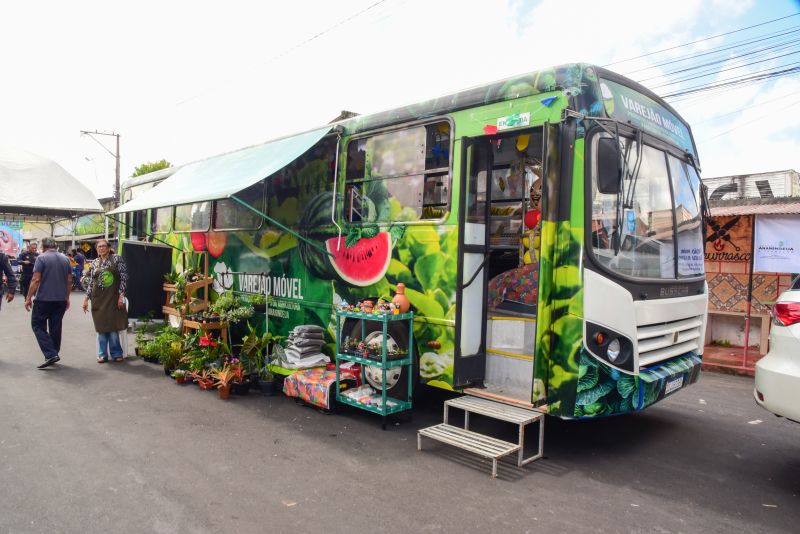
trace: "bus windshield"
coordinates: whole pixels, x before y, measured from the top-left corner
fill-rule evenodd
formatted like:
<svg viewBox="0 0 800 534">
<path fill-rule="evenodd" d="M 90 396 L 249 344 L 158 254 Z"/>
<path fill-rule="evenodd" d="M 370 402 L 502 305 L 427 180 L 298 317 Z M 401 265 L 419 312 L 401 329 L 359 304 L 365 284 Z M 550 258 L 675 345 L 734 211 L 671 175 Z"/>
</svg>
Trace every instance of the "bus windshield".
<svg viewBox="0 0 800 534">
<path fill-rule="evenodd" d="M 670 279 L 698 277 L 704 273 L 702 224 L 700 202 L 700 180 L 693 167 L 686 162 L 655 147 L 645 144 L 640 149 L 635 139 L 620 137 L 620 148 L 626 163 L 626 171 L 620 195 L 599 192 L 596 162 L 597 142 L 601 136 L 596 135 L 592 144 L 593 156 L 591 238 L 593 254 L 602 265 L 615 272 L 629 277 L 653 279 Z"/>
</svg>

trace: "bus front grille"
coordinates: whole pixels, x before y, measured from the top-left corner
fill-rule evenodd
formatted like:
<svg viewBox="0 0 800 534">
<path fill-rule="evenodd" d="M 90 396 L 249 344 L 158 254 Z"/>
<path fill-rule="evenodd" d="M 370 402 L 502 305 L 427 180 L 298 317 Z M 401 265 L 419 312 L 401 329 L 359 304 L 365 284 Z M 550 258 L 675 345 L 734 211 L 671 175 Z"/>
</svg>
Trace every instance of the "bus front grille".
<svg viewBox="0 0 800 534">
<path fill-rule="evenodd" d="M 638 326 L 637 331 L 639 367 L 644 368 L 654 364 L 685 353 L 691 351 L 700 352 L 702 341 L 700 337 L 702 325 L 702 317 L 698 316 L 669 322 Z"/>
</svg>

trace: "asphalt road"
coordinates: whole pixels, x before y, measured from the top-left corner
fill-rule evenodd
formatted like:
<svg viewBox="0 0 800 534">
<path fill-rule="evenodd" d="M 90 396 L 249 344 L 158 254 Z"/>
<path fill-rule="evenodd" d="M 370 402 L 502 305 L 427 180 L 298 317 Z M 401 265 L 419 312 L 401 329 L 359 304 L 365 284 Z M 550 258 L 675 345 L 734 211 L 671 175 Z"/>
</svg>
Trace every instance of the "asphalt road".
<svg viewBox="0 0 800 534">
<path fill-rule="evenodd" d="M 797 532 L 800 514 L 800 425 L 780 420 L 756 406 L 751 397 L 752 379 L 705 372 L 698 383 L 641 414 L 591 422 L 547 421 L 546 458 L 520 469 L 509 463 L 501 465 L 499 479 L 490 479 L 490 464 L 442 445 L 426 443 L 422 452 L 416 450 L 416 429 L 441 421 L 441 396 L 434 395 L 414 411 L 414 418 L 381 432 L 377 417 L 352 409 L 328 416 L 283 397 L 245 396 L 222 402 L 215 393 L 173 384 L 158 367 L 134 358 L 122 364 L 95 364 L 92 321 L 79 310 L 81 295 L 76 294 L 66 318 L 62 362 L 47 372 L 34 368 L 41 360 L 20 297 L 0 312 L 0 533 L 330 532 Z"/>
</svg>

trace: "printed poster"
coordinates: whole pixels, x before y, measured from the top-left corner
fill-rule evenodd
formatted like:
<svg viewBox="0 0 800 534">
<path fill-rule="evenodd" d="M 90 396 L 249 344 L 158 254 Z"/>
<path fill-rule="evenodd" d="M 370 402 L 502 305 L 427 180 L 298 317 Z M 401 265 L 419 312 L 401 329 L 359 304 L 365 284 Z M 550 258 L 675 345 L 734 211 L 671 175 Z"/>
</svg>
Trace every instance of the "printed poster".
<svg viewBox="0 0 800 534">
<path fill-rule="evenodd" d="M 749 262 L 751 255 L 752 216 L 723 216 L 721 217 L 712 217 L 706 220 L 705 261 L 734 262 Z"/>
<path fill-rule="evenodd" d="M 758 215 L 756 221 L 754 272 L 800 273 L 800 229 L 800 218 L 796 215 Z"/>
<path fill-rule="evenodd" d="M 18 221 L 0 220 L 0 251 L 12 258 L 16 258 L 21 251 L 23 242 L 22 237 L 23 221 Z"/>
</svg>

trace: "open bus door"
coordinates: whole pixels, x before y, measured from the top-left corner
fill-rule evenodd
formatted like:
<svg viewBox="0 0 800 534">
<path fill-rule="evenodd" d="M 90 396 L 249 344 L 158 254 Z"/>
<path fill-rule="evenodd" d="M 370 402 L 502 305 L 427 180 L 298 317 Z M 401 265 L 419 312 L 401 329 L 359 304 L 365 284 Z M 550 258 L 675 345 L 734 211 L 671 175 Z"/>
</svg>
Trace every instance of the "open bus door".
<svg viewBox="0 0 800 534">
<path fill-rule="evenodd" d="M 458 271 L 456 297 L 456 341 L 454 353 L 454 387 L 462 387 L 466 385 L 480 385 L 485 377 L 486 347 L 486 328 L 487 306 L 486 295 L 487 273 L 486 265 L 489 255 L 487 228 L 489 209 L 487 185 L 491 167 L 491 150 L 486 138 L 465 138 L 461 139 L 461 170 L 462 174 L 459 203 L 459 218 Z"/>
<path fill-rule="evenodd" d="M 484 393 L 529 405 L 534 395 L 534 359 L 537 324 L 539 253 L 536 249 L 541 230 L 541 225 L 524 226 L 525 215 L 532 209 L 534 190 L 542 186 L 546 164 L 546 160 L 558 147 L 557 127 L 547 125 L 493 136 L 462 139 L 459 223 L 459 260 L 456 306 L 456 344 L 454 357 L 454 387 L 483 386 Z"/>
</svg>

